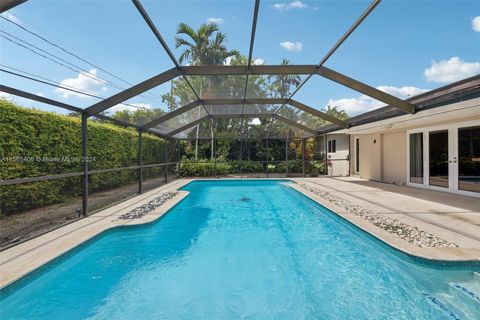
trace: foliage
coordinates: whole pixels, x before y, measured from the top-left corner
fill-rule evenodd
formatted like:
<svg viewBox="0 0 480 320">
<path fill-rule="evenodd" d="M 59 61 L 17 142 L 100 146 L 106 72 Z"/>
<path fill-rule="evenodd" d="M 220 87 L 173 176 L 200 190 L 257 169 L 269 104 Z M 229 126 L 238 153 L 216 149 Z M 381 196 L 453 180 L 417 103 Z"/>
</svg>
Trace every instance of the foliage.
<svg viewBox="0 0 480 320">
<path fill-rule="evenodd" d="M 224 33 L 220 32 L 218 25 L 214 23 L 203 23 L 197 31 L 184 23 L 180 23 L 177 29 L 178 36 L 175 39 L 175 48 L 177 49 L 181 47 L 184 49 L 179 59 L 180 63 L 188 61 L 193 65 L 217 65 L 222 64 L 226 58 L 239 54 L 237 50 L 228 51 L 224 44 L 227 37 Z M 182 37 L 181 35 L 186 36 L 186 38 Z"/>
<path fill-rule="evenodd" d="M 81 122 L 80 118 L 22 108 L 4 100 L 0 100 L 0 119 L 2 123 L 0 130 L 0 179 L 4 180 L 76 172 L 82 172 L 81 145 Z M 123 167 L 138 165 L 138 135 L 135 130 L 120 128 L 111 124 L 88 120 L 88 154 L 91 159 L 89 166 L 91 170 Z M 81 185 L 79 177 L 68 178 L 1 187 L 0 194 L 1 199 L 0 208 L 2 214 L 8 214 L 63 201 L 69 197 L 81 195 Z M 125 170 L 113 173 L 90 175 L 89 189 L 93 192 L 118 186 L 135 181 L 138 177 L 137 170 Z M 163 140 L 150 134 L 143 134 L 143 143 L 144 163 L 150 164 L 163 162 L 163 152 L 158 151 L 163 148 Z"/>
<path fill-rule="evenodd" d="M 140 125 L 142 125 L 161 116 L 166 113 L 162 109 L 153 108 L 149 109 L 127 110 L 129 109 L 118 110 L 110 116 L 115 119 L 125 121 L 125 122 Z"/>
<path fill-rule="evenodd" d="M 231 166 L 229 163 L 216 163 L 213 161 L 203 160 L 205 161 L 180 162 L 180 177 L 212 177 L 216 175 L 221 175 L 219 176 L 225 175 L 230 172 Z"/>
<path fill-rule="evenodd" d="M 266 172 L 266 163 L 262 162 L 244 160 L 246 161 L 223 161 L 225 162 L 208 160 L 194 161 L 195 160 L 189 161 L 184 159 L 180 164 L 180 177 L 201 177 L 224 176 L 228 174 L 239 174 L 240 172 L 247 173 L 253 173 Z M 277 163 L 279 164 L 273 164 L 269 167 L 272 172 L 285 173 L 285 168 L 284 164 Z"/>
</svg>

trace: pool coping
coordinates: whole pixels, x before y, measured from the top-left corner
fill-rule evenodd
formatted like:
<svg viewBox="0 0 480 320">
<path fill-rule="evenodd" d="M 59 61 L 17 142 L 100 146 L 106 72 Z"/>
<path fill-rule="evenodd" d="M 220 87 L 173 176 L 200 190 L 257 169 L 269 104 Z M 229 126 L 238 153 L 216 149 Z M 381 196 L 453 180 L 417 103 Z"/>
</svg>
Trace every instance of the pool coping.
<svg viewBox="0 0 480 320">
<path fill-rule="evenodd" d="M 0 252 L 0 291 L 10 287 L 26 276 L 39 270 L 71 251 L 85 244 L 89 241 L 112 229 L 150 224 L 158 220 L 184 199 L 190 193 L 180 189 L 194 181 L 251 180 L 270 180 L 291 181 L 290 187 L 324 207 L 353 226 L 358 228 L 384 244 L 412 258 L 434 262 L 453 263 L 472 263 L 480 265 L 480 250 L 467 248 L 420 248 L 374 225 L 362 218 L 346 211 L 342 208 L 301 187 L 300 184 L 305 182 L 294 178 L 201 178 L 177 179 L 168 184 L 141 194 L 91 215 L 83 219 L 53 230 Z M 119 216 L 137 207 L 166 192 L 178 192 L 177 196 L 168 200 L 160 206 L 139 219 L 125 220 L 118 219 Z"/>
<path fill-rule="evenodd" d="M 104 233 L 113 229 L 150 224 L 161 218 L 186 197 L 190 192 L 179 189 L 191 182 L 193 179 L 179 179 L 158 188 L 153 189 L 112 206 L 72 223 L 53 230 L 0 252 L 0 290 L 4 290 L 20 281 L 26 276 L 39 270 L 56 260 Z M 118 219 L 121 215 L 167 192 L 177 192 L 178 194 L 139 219 Z"/>
<path fill-rule="evenodd" d="M 389 232 L 374 225 L 365 219 L 347 211 L 339 206 L 332 203 L 324 199 L 318 195 L 300 186 L 301 183 L 305 183 L 305 181 L 292 178 L 289 179 L 296 183 L 289 186 L 312 200 L 325 207 L 338 216 L 367 233 L 371 236 L 392 248 L 411 257 L 432 262 L 455 263 L 471 263 L 476 265 L 480 265 L 480 250 L 473 248 L 451 247 L 424 248 L 416 246 L 401 238 Z"/>
</svg>

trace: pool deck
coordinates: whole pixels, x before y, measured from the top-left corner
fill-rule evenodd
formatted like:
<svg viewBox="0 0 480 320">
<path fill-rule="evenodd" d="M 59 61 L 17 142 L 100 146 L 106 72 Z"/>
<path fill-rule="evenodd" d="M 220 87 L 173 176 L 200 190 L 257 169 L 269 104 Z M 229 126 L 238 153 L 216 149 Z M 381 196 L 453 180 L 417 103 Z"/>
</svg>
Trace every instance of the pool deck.
<svg viewBox="0 0 480 320">
<path fill-rule="evenodd" d="M 428 259 L 452 261 L 480 261 L 480 198 L 469 197 L 434 191 L 392 185 L 362 180 L 354 177 L 336 178 L 320 177 L 322 178 L 290 178 L 298 184 L 292 187 L 393 247 L 410 254 Z M 0 252 L 0 288 L 4 287 L 82 243 L 106 230 L 119 226 L 149 223 L 159 218 L 189 194 L 185 191 L 180 191 L 179 194 L 140 219 L 128 220 L 119 220 L 119 216 L 147 202 L 163 193 L 175 191 L 191 181 L 191 179 L 179 179 L 96 213 Z M 302 184 L 319 191 L 327 192 L 339 198 L 352 202 L 370 210 L 375 213 L 390 217 L 408 225 L 415 226 L 440 238 L 457 244 L 459 248 L 420 248 L 410 243 L 331 203 L 312 192 L 302 188 Z"/>
<path fill-rule="evenodd" d="M 143 224 L 151 222 L 159 218 L 189 194 L 185 191 L 179 191 L 179 194 L 173 198 L 168 200 L 159 207 L 139 219 L 125 220 L 117 218 L 121 215 L 155 198 L 164 193 L 175 191 L 191 181 L 190 179 L 181 179 L 172 182 L 129 199 L 125 201 L 81 219 L 17 245 L 0 252 L 0 289 L 14 282 L 29 273 L 35 270 L 64 253 L 72 249 L 106 230 L 119 226 Z"/>
<path fill-rule="evenodd" d="M 480 261 L 480 198 L 476 198 L 449 193 L 415 188 L 370 181 L 354 177 L 340 177 L 336 178 L 323 177 L 319 178 L 291 178 L 299 185 L 294 188 L 333 211 L 347 220 L 393 247 L 412 255 L 432 260 L 457 261 Z M 344 209 L 301 187 L 302 184 L 321 192 L 327 192 L 336 197 L 358 205 L 376 214 L 395 219 L 404 224 L 415 227 L 450 242 L 455 243 L 459 247 L 433 248 L 423 248 L 416 246 L 397 236 L 375 226 L 368 221 L 349 212 Z"/>
</svg>

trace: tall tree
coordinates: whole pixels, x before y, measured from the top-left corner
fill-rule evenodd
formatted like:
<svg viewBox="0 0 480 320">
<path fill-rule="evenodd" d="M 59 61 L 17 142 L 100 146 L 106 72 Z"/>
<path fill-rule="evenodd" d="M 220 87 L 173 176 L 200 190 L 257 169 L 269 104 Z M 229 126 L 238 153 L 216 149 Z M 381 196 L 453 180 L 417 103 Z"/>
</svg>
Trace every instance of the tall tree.
<svg viewBox="0 0 480 320">
<path fill-rule="evenodd" d="M 301 76 L 294 74 L 282 74 L 278 75 L 273 75 L 268 77 L 271 82 L 271 89 L 274 94 L 279 98 L 287 98 L 293 90 L 299 86 L 301 82 Z M 289 59 L 283 58 L 281 65 L 286 66 L 290 64 Z"/>
<path fill-rule="evenodd" d="M 175 48 L 183 48 L 183 51 L 179 59 L 182 64 L 187 61 L 192 65 L 221 65 L 229 57 L 240 54 L 237 50 L 233 50 L 229 51 L 224 44 L 226 40 L 226 34 L 220 32 L 218 25 L 214 23 L 204 23 L 196 30 L 182 22 L 178 27 L 175 39 Z M 212 88 L 217 88 L 212 82 L 219 83 L 218 79 L 214 77 L 207 79 L 206 87 L 202 77 L 200 80 L 200 90 L 199 94 L 202 98 L 212 96 Z M 198 159 L 198 137 L 200 125 L 197 125 L 196 134 L 196 140 L 195 158 Z M 212 159 L 213 157 L 213 145 L 212 147 Z M 205 86 L 207 89 L 205 92 Z"/>
<path fill-rule="evenodd" d="M 196 30 L 184 23 L 180 23 L 177 29 L 177 35 L 175 38 L 175 48 L 183 48 L 183 51 L 179 59 L 180 63 L 188 62 L 193 65 L 218 65 L 223 64 L 226 58 L 233 56 L 238 55 L 238 50 L 233 50 L 229 51 L 225 46 L 226 34 L 220 32 L 218 25 L 214 23 L 204 23 Z"/>
</svg>

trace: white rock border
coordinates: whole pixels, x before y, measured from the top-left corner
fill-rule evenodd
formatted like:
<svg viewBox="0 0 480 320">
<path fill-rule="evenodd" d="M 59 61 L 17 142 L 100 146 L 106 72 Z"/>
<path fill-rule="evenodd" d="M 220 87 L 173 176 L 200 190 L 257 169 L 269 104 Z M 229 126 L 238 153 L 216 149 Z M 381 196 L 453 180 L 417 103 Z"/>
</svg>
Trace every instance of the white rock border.
<svg viewBox="0 0 480 320">
<path fill-rule="evenodd" d="M 340 207 L 348 212 L 360 217 L 368 221 L 374 225 L 384 230 L 401 238 L 418 247 L 425 248 L 459 247 L 458 245 L 440 238 L 425 231 L 420 230 L 416 227 L 405 224 L 395 219 L 389 218 L 353 203 L 333 195 L 328 192 L 319 190 L 308 186 L 304 184 L 297 184 L 302 188 L 319 196 L 323 199 L 331 203 Z"/>
<path fill-rule="evenodd" d="M 125 220 L 139 219 L 146 215 L 169 200 L 175 197 L 179 192 L 166 192 L 144 204 L 118 217 L 118 219 Z"/>
</svg>

